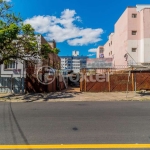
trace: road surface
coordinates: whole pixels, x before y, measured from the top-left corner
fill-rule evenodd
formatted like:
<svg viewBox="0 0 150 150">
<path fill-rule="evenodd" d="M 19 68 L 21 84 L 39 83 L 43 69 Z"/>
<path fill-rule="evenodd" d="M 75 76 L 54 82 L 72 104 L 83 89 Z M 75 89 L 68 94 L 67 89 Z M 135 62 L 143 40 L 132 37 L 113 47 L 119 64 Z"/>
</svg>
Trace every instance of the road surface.
<svg viewBox="0 0 150 150">
<path fill-rule="evenodd" d="M 16 145 L 21 144 L 25 145 L 44 144 L 137 144 L 146 144 L 150 143 L 150 102 L 133 102 L 129 101 L 127 102 L 122 101 L 118 102 L 53 102 L 38 102 L 32 103 L 28 102 L 24 103 L 10 103 L 0 102 L 0 145 L 6 145 L 11 144 Z"/>
</svg>

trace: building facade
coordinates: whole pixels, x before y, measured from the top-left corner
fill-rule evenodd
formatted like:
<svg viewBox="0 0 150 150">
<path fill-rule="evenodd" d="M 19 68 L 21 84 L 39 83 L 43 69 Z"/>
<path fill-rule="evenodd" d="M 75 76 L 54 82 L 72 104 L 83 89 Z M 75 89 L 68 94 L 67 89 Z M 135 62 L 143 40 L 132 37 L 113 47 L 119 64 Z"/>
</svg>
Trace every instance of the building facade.
<svg viewBox="0 0 150 150">
<path fill-rule="evenodd" d="M 6 65 L 4 64 L 0 65 L 0 74 L 2 77 L 4 76 L 11 77 L 9 76 L 18 77 L 25 77 L 26 75 L 26 68 L 25 68 L 26 66 L 23 61 L 17 60 L 13 60 L 12 62 Z M 56 48 L 56 42 L 54 40 L 52 41 L 47 42 L 43 36 L 41 35 L 37 36 L 36 35 L 36 39 L 38 43 L 38 48 L 40 52 L 41 45 L 44 44 L 50 44 L 48 45 L 52 48 Z M 37 64 L 36 66 L 38 66 Z"/>
<path fill-rule="evenodd" d="M 116 23 L 115 26 L 114 33 L 111 33 L 108 40 L 104 46 L 99 46 L 97 50 L 97 58 L 101 58 L 103 57 L 108 58 L 112 58 L 113 60 L 113 66 L 116 67 L 127 67 L 137 65 L 149 65 L 150 63 L 150 55 L 149 57 L 150 51 L 150 5 L 138 5 L 135 7 L 128 7 L 124 12 Z"/>
<path fill-rule="evenodd" d="M 63 56 L 59 57 L 61 58 L 61 68 L 62 70 L 66 70 L 70 71 L 68 70 L 73 70 L 74 73 L 79 73 L 80 71 L 80 69 L 85 68 L 86 68 L 86 61 L 88 57 L 86 56 L 79 56 L 79 51 L 73 51 L 72 54 L 72 56 Z"/>
<path fill-rule="evenodd" d="M 40 62 L 37 58 L 38 64 L 34 64 L 34 66 L 28 66 L 24 61 L 20 60 L 13 60 L 8 64 L 4 64 L 0 65 L 0 93 L 5 92 L 3 93 L 9 92 L 20 93 L 20 92 L 24 93 L 25 91 L 25 86 L 24 82 L 26 77 L 27 79 L 27 74 L 30 75 L 34 73 L 36 76 L 38 68 L 44 65 L 50 66 L 56 69 L 60 69 L 60 58 L 55 54 L 50 53 L 48 56 L 48 59 L 41 63 Z M 37 35 L 36 38 L 38 45 L 38 49 L 40 53 L 42 43 L 43 44 L 49 44 L 50 48 L 56 48 L 56 43 L 54 40 L 52 41 L 47 42 L 42 35 Z M 35 60 L 34 56 L 33 59 Z"/>
</svg>

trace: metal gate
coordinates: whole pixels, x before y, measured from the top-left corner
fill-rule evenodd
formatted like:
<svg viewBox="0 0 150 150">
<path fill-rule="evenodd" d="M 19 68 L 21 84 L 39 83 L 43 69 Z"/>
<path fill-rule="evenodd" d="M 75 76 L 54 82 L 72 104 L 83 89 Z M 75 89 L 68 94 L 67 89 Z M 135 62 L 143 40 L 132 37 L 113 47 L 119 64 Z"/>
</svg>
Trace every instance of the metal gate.
<svg viewBox="0 0 150 150">
<path fill-rule="evenodd" d="M 3 74 L 0 78 L 0 93 L 17 93 L 15 94 L 20 93 L 24 93 L 24 86 L 25 88 L 24 83 L 24 78 L 22 77 L 23 78 L 19 77 L 12 77 L 12 75 L 6 75 L 6 78 Z"/>
</svg>

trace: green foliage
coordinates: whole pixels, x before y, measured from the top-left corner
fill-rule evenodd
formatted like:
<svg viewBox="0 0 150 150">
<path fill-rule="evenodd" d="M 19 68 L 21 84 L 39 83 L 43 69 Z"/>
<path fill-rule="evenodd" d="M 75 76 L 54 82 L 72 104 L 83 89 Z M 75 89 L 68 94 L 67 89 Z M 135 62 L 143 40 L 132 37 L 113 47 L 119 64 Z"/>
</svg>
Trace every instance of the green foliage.
<svg viewBox="0 0 150 150">
<path fill-rule="evenodd" d="M 23 23 L 21 27 L 22 27 L 23 34 L 28 35 L 34 35 L 34 30 L 30 24 L 23 25 Z"/>
<path fill-rule="evenodd" d="M 13 7 L 8 3 L 2 0 L 0 0 L 0 64 L 7 63 L 12 60 L 16 59 L 23 60 L 32 60 L 33 57 L 39 55 L 39 49 L 38 44 L 36 38 L 37 37 L 34 33 L 34 30 L 30 24 L 24 24 L 21 22 L 22 20 L 20 17 L 20 15 L 16 15 L 11 11 L 11 7 Z M 44 52 L 44 48 L 45 49 L 47 49 L 45 51 L 48 51 L 48 47 L 42 47 Z M 42 54 L 43 58 L 45 58 L 44 54 L 43 56 Z"/>
<path fill-rule="evenodd" d="M 53 52 L 50 48 L 49 44 L 43 44 L 41 48 L 41 54 L 40 54 L 43 58 L 47 59 L 48 57 L 49 52 L 50 53 L 54 53 Z"/>
<path fill-rule="evenodd" d="M 56 48 L 52 49 L 51 48 L 49 44 L 45 44 L 41 45 L 41 53 L 39 53 L 39 49 L 40 49 L 39 45 L 37 42 L 36 37 L 38 37 L 39 36 L 34 34 L 34 30 L 30 24 L 23 24 L 19 14 L 17 15 L 14 14 L 11 10 L 12 6 L 8 3 L 6 1 L 0 0 L 0 64 L 7 63 L 12 60 L 16 59 L 23 60 L 32 60 L 35 56 L 37 57 L 38 56 L 42 59 L 47 59 L 48 55 L 48 53 L 53 53 L 57 54 L 61 51 L 60 50 Z"/>
<path fill-rule="evenodd" d="M 55 48 L 51 49 L 49 45 L 50 44 L 43 44 L 41 48 L 41 54 L 43 57 L 43 58 L 47 59 L 48 58 L 48 54 L 51 53 L 57 54 L 61 51 L 57 48 Z"/>
<path fill-rule="evenodd" d="M 5 1 L 4 0 L 0 0 L 0 20 L 3 20 L 8 26 L 13 23 L 15 23 L 19 24 L 22 20 L 20 16 L 20 15 L 19 13 L 17 17 L 11 10 L 12 6 Z"/>
<path fill-rule="evenodd" d="M 57 48 L 53 48 L 52 51 L 53 53 L 58 54 L 59 54 L 60 50 Z"/>
<path fill-rule="evenodd" d="M 13 41 L 11 40 L 17 39 L 17 36 L 19 32 L 19 29 L 17 25 L 15 24 L 10 24 L 10 25 L 4 28 L 0 28 L 0 46 L 3 46 L 11 42 Z"/>
<path fill-rule="evenodd" d="M 36 51 L 36 54 L 38 49 L 37 46 L 37 42 L 34 33 L 34 29 L 29 24 L 25 25 L 21 23 L 22 20 L 19 15 L 17 16 L 11 11 L 11 7 L 13 7 L 8 3 L 2 0 L 0 0 L 0 64 L 6 63 L 14 59 L 26 60 L 27 58 L 27 56 L 32 56 Z"/>
</svg>

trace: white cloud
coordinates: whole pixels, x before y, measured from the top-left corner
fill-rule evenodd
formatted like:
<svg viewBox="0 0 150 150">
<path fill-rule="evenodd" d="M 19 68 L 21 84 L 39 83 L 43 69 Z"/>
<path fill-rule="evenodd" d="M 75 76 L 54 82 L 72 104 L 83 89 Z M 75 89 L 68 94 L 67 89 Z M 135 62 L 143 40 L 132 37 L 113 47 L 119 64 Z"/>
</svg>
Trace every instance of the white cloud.
<svg viewBox="0 0 150 150">
<path fill-rule="evenodd" d="M 11 2 L 11 0 L 2 0 L 6 2 Z"/>
<path fill-rule="evenodd" d="M 93 49 L 89 49 L 88 52 L 91 53 L 86 56 L 90 57 L 96 55 L 97 49 L 98 48 L 91 48 Z"/>
<path fill-rule="evenodd" d="M 25 20 L 24 23 L 26 24 L 28 23 L 32 25 L 36 32 L 40 33 L 41 34 L 46 34 L 46 39 L 49 40 L 55 39 L 58 42 L 62 42 L 67 41 L 69 45 L 75 46 L 80 45 L 80 46 L 95 43 L 101 40 L 101 38 L 100 37 L 103 32 L 103 29 L 99 28 L 98 29 L 86 28 L 82 28 L 78 27 L 75 23 L 77 22 L 81 22 L 81 18 L 78 16 L 76 14 L 75 10 L 71 10 L 67 9 L 62 12 L 60 17 L 52 16 L 35 16 L 31 18 Z"/>
<path fill-rule="evenodd" d="M 89 54 L 86 56 L 90 57 L 96 55 L 94 54 Z"/>
<path fill-rule="evenodd" d="M 93 49 L 89 49 L 88 52 L 92 52 L 96 53 L 97 52 L 97 48 L 91 48 Z"/>
</svg>

